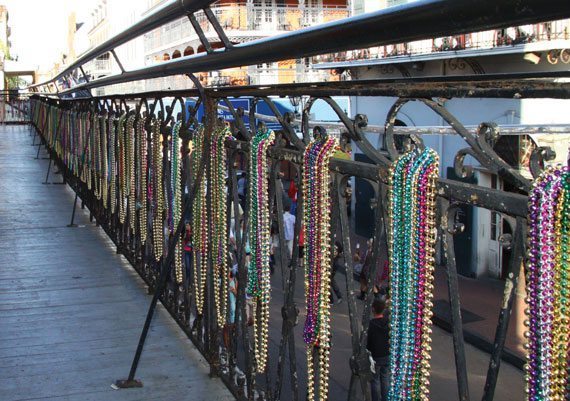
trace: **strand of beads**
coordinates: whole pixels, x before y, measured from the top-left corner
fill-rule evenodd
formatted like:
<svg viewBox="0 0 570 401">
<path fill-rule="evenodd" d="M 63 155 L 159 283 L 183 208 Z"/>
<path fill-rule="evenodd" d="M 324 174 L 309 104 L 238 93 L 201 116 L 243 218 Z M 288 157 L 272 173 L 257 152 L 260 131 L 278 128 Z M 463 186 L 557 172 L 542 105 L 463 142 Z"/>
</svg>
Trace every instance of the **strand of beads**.
<svg viewBox="0 0 570 401">
<path fill-rule="evenodd" d="M 59 158 L 63 160 L 64 165 L 68 166 L 69 158 L 68 160 L 69 144 L 68 136 L 70 133 L 69 125 L 70 121 L 70 111 L 64 111 L 61 125 L 60 130 L 60 140 L 58 148 L 58 154 Z"/>
<path fill-rule="evenodd" d="M 126 118 L 119 120 L 119 130 L 118 128 L 119 136 L 118 140 L 119 152 L 119 197 L 118 201 L 119 217 L 119 221 L 122 225 L 125 223 L 126 213 L 126 204 L 127 170 L 127 148 L 126 143 L 127 139 L 126 126 Z"/>
<path fill-rule="evenodd" d="M 66 158 L 66 165 L 73 176 L 76 176 L 76 158 L 75 160 L 76 152 L 77 139 L 78 131 L 77 124 L 78 112 L 70 112 L 69 120 L 68 124 L 69 130 L 68 132 Z"/>
<path fill-rule="evenodd" d="M 109 173 L 107 182 L 109 195 L 109 210 L 112 215 L 115 211 L 116 204 L 115 199 L 116 194 L 115 181 L 116 170 L 115 163 L 115 150 L 116 124 L 117 120 L 114 116 L 110 115 L 107 123 L 108 131 L 108 136 L 109 140 L 108 145 L 108 169 L 107 167 Z"/>
<path fill-rule="evenodd" d="M 67 116 L 65 128 L 65 135 L 63 145 L 64 164 L 72 173 L 73 169 L 73 162 L 71 157 L 73 149 L 73 133 L 74 133 L 72 125 L 75 119 L 75 113 L 70 110 Z"/>
<path fill-rule="evenodd" d="M 113 117 L 112 112 L 109 112 L 104 120 L 103 119 L 104 123 L 102 139 L 103 144 L 102 145 L 102 168 L 103 166 L 102 181 L 103 205 L 106 210 L 109 205 L 108 199 L 109 195 L 110 169 L 109 159 L 110 149 L 110 145 L 109 141 L 111 124 Z"/>
<path fill-rule="evenodd" d="M 91 119 L 91 113 L 92 112 L 88 111 L 83 114 L 81 121 L 81 143 L 80 152 L 83 152 L 80 154 L 81 172 L 81 179 L 83 183 L 86 183 L 86 179 L 87 175 L 86 172 L 88 164 L 89 140 L 91 133 L 91 127 L 90 123 Z"/>
<path fill-rule="evenodd" d="M 148 191 L 147 184 L 147 131 L 145 130 L 143 118 L 136 118 L 135 133 L 138 145 L 138 160 L 139 172 L 138 174 L 140 186 L 138 192 L 139 196 L 138 200 L 140 204 L 139 219 L 139 227 L 141 244 L 145 244 L 147 239 L 147 227 L 148 223 L 147 218 L 147 195 Z"/>
<path fill-rule="evenodd" d="M 338 148 L 337 140 L 320 133 L 305 149 L 303 164 L 303 192 L 304 206 L 303 227 L 306 240 L 306 252 L 304 257 L 305 267 L 305 288 L 307 307 L 307 316 L 304 327 L 304 340 L 307 345 L 308 385 L 308 401 L 315 400 L 315 390 L 318 390 L 318 399 L 322 401 L 327 399 L 328 393 L 329 362 L 330 350 L 330 317 L 329 294 L 330 289 L 331 245 L 330 219 L 331 215 L 329 163 L 331 157 Z M 318 362 L 319 378 L 318 387 L 315 389 L 315 376 L 314 367 Z"/>
<path fill-rule="evenodd" d="M 206 281 L 207 258 L 208 248 L 208 217 L 206 201 L 207 189 L 207 185 L 206 180 L 199 176 L 199 168 L 203 157 L 208 157 L 203 154 L 204 146 L 204 129 L 201 125 L 195 132 L 192 141 L 193 152 L 191 153 L 192 175 L 192 182 L 195 183 L 199 180 L 199 186 L 192 207 L 193 211 L 192 214 L 193 256 L 194 284 L 197 312 L 200 316 L 203 312 L 204 294 L 204 289 Z"/>
<path fill-rule="evenodd" d="M 88 148 L 88 164 L 87 166 L 86 177 L 88 191 L 92 189 L 92 181 L 94 176 L 95 162 L 95 142 L 94 138 L 97 132 L 96 127 L 96 117 L 97 113 L 93 112 L 90 116 L 90 120 L 91 134 L 88 138 L 89 143 Z"/>
<path fill-rule="evenodd" d="M 111 128 L 110 147 L 112 156 L 110 157 L 111 173 L 111 181 L 110 185 L 111 191 L 110 199 L 111 205 L 110 204 L 112 214 L 116 213 L 117 205 L 117 177 L 118 169 L 117 162 L 118 138 L 120 138 L 120 128 L 125 119 L 126 114 L 122 114 L 119 119 L 115 119 L 112 127 Z"/>
<path fill-rule="evenodd" d="M 128 192 L 128 209 L 129 225 L 132 233 L 135 229 L 136 215 L 136 194 L 135 179 L 136 181 L 135 172 L 135 129 L 134 131 L 135 114 L 128 116 L 126 123 L 127 143 L 127 158 L 128 166 L 127 164 L 128 178 L 127 184 Z"/>
<path fill-rule="evenodd" d="M 98 200 L 102 201 L 104 193 L 104 181 L 106 180 L 104 176 L 105 166 L 104 157 L 106 153 L 104 149 L 105 142 L 104 139 L 106 129 L 105 128 L 105 115 L 101 115 L 98 119 L 98 135 L 96 139 L 97 143 L 97 180 L 98 196 Z"/>
<path fill-rule="evenodd" d="M 179 128 L 175 130 L 178 121 L 171 125 L 171 131 L 167 141 L 170 169 L 169 168 L 170 176 L 168 181 L 167 179 L 167 188 L 166 192 L 167 198 L 167 225 L 169 234 L 172 235 L 175 229 L 174 214 L 175 210 L 174 193 L 176 185 L 174 181 L 175 175 L 177 174 L 176 169 L 177 164 L 180 157 L 176 152 L 176 148 L 178 144 L 178 140 L 177 140 Z"/>
<path fill-rule="evenodd" d="M 74 177 L 78 178 L 79 166 L 79 154 L 82 148 L 81 145 L 81 128 L 80 124 L 83 112 L 76 112 L 72 114 L 71 132 L 72 136 L 70 159 L 70 170 Z"/>
<path fill-rule="evenodd" d="M 439 159 L 437 153 L 428 147 L 424 151 L 414 150 L 403 155 L 395 161 L 390 171 L 389 182 L 390 187 L 388 196 L 390 216 L 389 221 L 389 241 L 390 281 L 392 296 L 390 327 L 390 367 L 392 379 L 388 400 L 414 399 L 429 400 L 430 353 L 431 349 L 431 322 L 433 303 L 433 279 L 435 244 L 435 186 L 439 171 Z"/>
<path fill-rule="evenodd" d="M 556 168 L 550 167 L 535 180 L 529 196 L 528 233 L 528 252 L 526 266 L 527 315 L 528 319 L 525 323 L 528 327 L 525 337 L 527 338 L 527 363 L 525 367 L 526 392 L 528 401 L 566 400 L 570 395 L 568 378 L 570 370 L 570 301 L 569 297 L 570 277 L 570 168 L 560 166 Z"/>
<path fill-rule="evenodd" d="M 82 154 L 84 147 L 83 136 L 84 138 L 84 128 L 83 124 L 86 112 L 80 112 L 76 117 L 75 122 L 76 126 L 75 130 L 76 134 L 75 150 L 73 158 L 74 160 L 74 176 L 80 179 L 83 179 L 79 176 L 81 163 Z"/>
<path fill-rule="evenodd" d="M 162 176 L 162 143 L 161 124 L 159 120 L 154 119 L 152 122 L 153 170 L 153 189 L 155 200 L 153 214 L 153 230 L 154 250 L 155 260 L 158 261 L 163 254 L 163 242 L 164 238 L 163 215 L 164 202 Z"/>
<path fill-rule="evenodd" d="M 224 144 L 227 139 L 233 139 L 231 132 L 228 128 L 224 126 L 215 130 L 212 135 L 212 147 L 210 163 L 211 179 L 212 219 L 211 223 L 212 229 L 212 253 L 214 265 L 214 276 L 219 279 L 219 286 L 215 284 L 215 297 L 218 322 L 219 326 L 224 326 L 227 311 L 228 291 L 228 277 L 229 273 L 228 254 L 227 207 L 226 181 L 227 171 L 227 154 Z"/>
<path fill-rule="evenodd" d="M 52 149 L 55 150 L 56 155 L 61 159 L 63 153 L 62 150 L 62 143 L 64 139 L 65 135 L 65 131 L 66 125 L 65 127 L 67 112 L 62 110 L 58 110 L 58 114 L 59 116 L 57 120 L 55 133 L 54 136 L 54 142 L 53 140 L 54 145 Z"/>
<path fill-rule="evenodd" d="M 131 178 L 130 178 L 132 173 L 131 168 L 132 163 L 131 159 L 131 153 L 130 151 L 132 138 L 131 133 L 131 128 L 130 123 L 131 119 L 130 115 L 125 122 L 124 131 L 123 129 L 124 140 L 123 144 L 124 160 L 125 164 L 124 165 L 123 195 L 124 199 L 124 220 L 128 225 L 127 218 L 129 218 L 129 213 L 131 212 L 130 205 L 130 194 L 131 190 L 130 186 Z"/>
<path fill-rule="evenodd" d="M 249 239 L 252 253 L 248 271 L 248 293 L 254 297 L 254 304 L 259 303 L 259 312 L 255 314 L 253 330 L 254 336 L 254 343 L 257 371 L 265 372 L 267 360 L 269 306 L 271 289 L 269 260 L 270 254 L 270 230 L 271 224 L 269 212 L 269 162 L 267 151 L 274 141 L 275 135 L 271 129 L 259 130 L 251 142 L 249 172 L 248 197 L 250 201 L 250 222 Z"/>
<path fill-rule="evenodd" d="M 84 158 L 86 157 L 85 153 L 86 137 L 86 133 L 87 127 L 86 122 L 88 118 L 88 112 L 83 112 L 79 115 L 78 122 L 78 138 L 76 160 L 76 176 L 84 183 Z"/>
<path fill-rule="evenodd" d="M 100 131 L 101 123 L 100 121 L 101 117 L 96 114 L 94 124 L 95 129 L 94 136 L 94 169 L 93 173 L 94 185 L 94 191 L 95 197 L 99 200 L 101 199 L 100 178 L 100 173 L 101 169 L 100 164 Z"/>
<path fill-rule="evenodd" d="M 108 122 L 111 117 L 110 113 L 102 118 L 101 137 L 100 136 L 101 149 L 101 192 L 103 207 L 107 210 L 108 202 L 108 163 L 107 150 L 108 126 Z"/>
<path fill-rule="evenodd" d="M 169 209 L 171 216 L 169 220 L 170 232 L 172 235 L 181 218 L 181 205 L 182 199 L 181 194 L 182 190 L 181 179 L 182 168 L 181 157 L 181 150 L 182 142 L 179 136 L 179 132 L 183 122 L 179 121 L 172 126 L 171 147 L 170 151 L 171 155 L 171 201 Z M 182 241 L 178 241 L 175 248 L 175 274 L 177 283 L 181 284 L 183 280 L 182 257 Z"/>
</svg>

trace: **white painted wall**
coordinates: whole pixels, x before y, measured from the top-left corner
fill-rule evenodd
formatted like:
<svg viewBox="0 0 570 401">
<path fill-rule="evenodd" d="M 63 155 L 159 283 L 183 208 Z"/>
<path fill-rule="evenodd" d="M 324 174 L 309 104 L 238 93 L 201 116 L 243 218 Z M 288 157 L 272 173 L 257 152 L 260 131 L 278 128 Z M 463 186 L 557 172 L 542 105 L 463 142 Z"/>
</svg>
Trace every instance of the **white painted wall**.
<svg viewBox="0 0 570 401">
<path fill-rule="evenodd" d="M 477 266 L 476 277 L 489 275 L 489 260 L 490 254 L 489 250 L 491 213 L 489 210 L 481 208 L 474 208 L 473 213 L 473 224 L 477 224 L 474 228 L 473 245 L 473 256 L 475 260 L 474 266 Z M 486 187 L 491 187 L 491 181 L 490 174 L 485 174 L 478 170 L 475 174 L 478 181 L 478 185 Z"/>
</svg>

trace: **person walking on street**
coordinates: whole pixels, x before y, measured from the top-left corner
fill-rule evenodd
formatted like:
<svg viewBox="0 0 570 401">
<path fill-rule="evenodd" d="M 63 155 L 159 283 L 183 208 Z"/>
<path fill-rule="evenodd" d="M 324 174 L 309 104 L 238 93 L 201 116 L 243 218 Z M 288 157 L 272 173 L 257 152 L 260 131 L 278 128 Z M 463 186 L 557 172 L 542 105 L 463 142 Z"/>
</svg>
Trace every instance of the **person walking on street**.
<svg viewBox="0 0 570 401">
<path fill-rule="evenodd" d="M 371 389 L 372 401 L 387 401 L 388 397 L 390 377 L 389 364 L 389 330 L 388 317 L 386 313 L 386 302 L 381 299 L 374 299 L 372 306 L 373 319 L 370 320 L 368 331 L 367 346 L 375 363 L 375 372 L 371 381 Z"/>
<path fill-rule="evenodd" d="M 293 247 L 293 243 L 295 222 L 296 219 L 295 216 L 290 213 L 290 204 L 285 204 L 284 207 L 283 221 L 284 229 L 284 237 L 288 252 L 288 256 L 289 260 L 291 259 Z"/>
<path fill-rule="evenodd" d="M 297 199 L 297 188 L 295 184 L 294 179 L 291 179 L 288 190 L 288 196 L 291 202 L 291 206 L 290 210 L 291 214 L 295 215 L 296 213 Z"/>
</svg>

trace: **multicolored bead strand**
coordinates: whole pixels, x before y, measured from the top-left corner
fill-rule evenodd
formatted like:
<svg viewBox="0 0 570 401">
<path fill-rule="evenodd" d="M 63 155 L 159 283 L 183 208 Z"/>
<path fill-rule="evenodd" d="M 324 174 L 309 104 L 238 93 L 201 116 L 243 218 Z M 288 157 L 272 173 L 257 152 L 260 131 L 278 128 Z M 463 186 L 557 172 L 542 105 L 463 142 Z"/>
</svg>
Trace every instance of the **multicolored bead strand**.
<svg viewBox="0 0 570 401">
<path fill-rule="evenodd" d="M 125 223 L 126 213 L 126 182 L 127 178 L 126 173 L 127 158 L 126 153 L 126 118 L 121 118 L 118 123 L 118 150 L 119 154 L 118 163 L 118 177 L 119 181 L 118 186 L 118 203 L 119 221 L 122 225 Z"/>
<path fill-rule="evenodd" d="M 111 118 L 110 114 L 106 114 L 101 120 L 101 134 L 99 139 L 100 143 L 101 155 L 101 160 L 100 164 L 101 168 L 100 178 L 101 182 L 101 195 L 103 207 L 107 210 L 108 204 L 108 145 L 108 122 Z"/>
<path fill-rule="evenodd" d="M 395 161 L 390 170 L 389 180 L 388 209 L 390 213 L 389 224 L 389 241 L 390 285 L 392 296 L 390 316 L 390 367 L 392 380 L 388 400 L 429 400 L 430 355 L 431 347 L 431 321 L 433 305 L 433 277 L 436 234 L 435 223 L 435 188 L 439 170 L 439 156 L 431 149 L 427 148 L 423 151 L 414 150 L 403 155 Z"/>
<path fill-rule="evenodd" d="M 86 178 L 87 186 L 88 190 L 91 190 L 93 185 L 92 181 L 94 180 L 95 158 L 94 159 L 95 151 L 95 140 L 94 138 L 97 132 L 96 127 L 97 115 L 96 111 L 90 114 L 90 120 L 91 134 L 88 139 L 89 143 L 88 148 L 88 159 L 86 171 Z"/>
<path fill-rule="evenodd" d="M 183 187 L 181 182 L 182 170 L 182 160 L 181 155 L 182 141 L 179 134 L 182 122 L 178 121 L 172 126 L 171 145 L 170 151 L 171 155 L 171 201 L 169 207 L 171 215 L 169 223 L 169 230 L 171 235 L 174 233 L 175 229 L 181 218 L 182 194 Z M 177 242 L 175 249 L 175 276 L 178 284 L 183 283 L 183 267 L 182 269 L 183 259 L 182 247 L 183 245 L 182 240 Z"/>
<path fill-rule="evenodd" d="M 192 175 L 192 182 L 200 181 L 192 207 L 192 220 L 193 250 L 194 253 L 193 258 L 194 281 L 193 286 L 195 294 L 197 312 L 200 316 L 203 312 L 204 298 L 204 290 L 206 282 L 207 261 L 208 247 L 208 218 L 206 197 L 207 195 L 207 184 L 206 180 L 198 176 L 203 155 L 204 143 L 204 129 L 201 125 L 194 133 L 192 141 L 192 148 L 195 150 L 191 153 Z"/>
<path fill-rule="evenodd" d="M 83 183 L 87 183 L 88 172 L 89 168 L 89 143 L 91 135 L 89 134 L 91 130 L 91 113 L 89 112 L 84 114 L 81 124 L 82 128 L 82 141 L 81 148 L 86 150 L 84 155 L 82 155 L 85 161 L 81 161 L 84 163 L 81 176 L 80 178 Z"/>
<path fill-rule="evenodd" d="M 135 115 L 131 115 L 127 118 L 126 125 L 127 140 L 126 142 L 127 148 L 127 179 L 128 209 L 129 225 L 132 233 L 135 229 L 136 213 L 136 199 L 135 176 L 135 132 L 134 127 Z"/>
<path fill-rule="evenodd" d="M 527 363 L 525 367 L 526 393 L 528 401 L 563 401 L 570 397 L 569 383 L 570 363 L 570 204 L 570 168 L 559 166 L 547 168 L 535 181 L 529 195 L 528 234 L 528 250 L 526 265 L 527 319 L 525 323 L 529 330 L 525 332 L 527 355 Z"/>
<path fill-rule="evenodd" d="M 118 127 L 120 126 L 120 120 L 124 118 L 124 114 L 118 118 L 120 119 L 110 119 L 109 127 L 110 135 L 109 144 L 110 142 L 109 151 L 110 177 L 110 211 L 112 214 L 116 213 L 116 196 L 117 192 L 116 189 L 117 184 L 116 182 L 117 170 L 116 155 L 117 145 L 116 143 Z"/>
<path fill-rule="evenodd" d="M 100 156 L 101 152 L 100 147 L 100 143 L 99 139 L 101 134 L 102 116 L 97 115 L 95 116 L 94 127 L 95 128 L 94 135 L 94 169 L 93 173 L 94 185 L 94 193 L 95 197 L 99 200 L 101 199 L 101 184 L 100 186 L 101 167 Z"/>
<path fill-rule="evenodd" d="M 305 273 L 305 288 L 307 307 L 307 316 L 304 327 L 304 340 L 307 345 L 308 385 L 307 399 L 311 401 L 315 399 L 315 374 L 314 367 L 317 362 L 319 367 L 318 398 L 321 401 L 327 400 L 328 395 L 329 363 L 330 351 L 330 310 L 329 299 L 331 268 L 331 230 L 330 223 L 331 215 L 329 161 L 338 148 L 338 141 L 334 138 L 319 134 L 305 149 L 303 164 L 303 190 L 304 208 L 303 225 L 305 240 L 305 253 L 304 257 Z"/>
<path fill-rule="evenodd" d="M 214 292 L 218 323 L 219 326 L 223 326 L 226 320 L 229 285 L 228 278 L 230 265 L 228 259 L 229 254 L 228 247 L 227 206 L 226 178 L 228 173 L 227 158 L 227 154 L 225 144 L 226 139 L 234 139 L 228 127 L 223 126 L 215 130 L 212 135 L 212 141 L 210 165 L 211 177 L 211 200 L 212 210 L 210 223 L 212 227 L 212 252 L 214 271 L 214 277 L 219 278 L 216 282 L 220 285 L 215 285 Z"/>
<path fill-rule="evenodd" d="M 267 151 L 274 141 L 275 135 L 271 129 L 259 130 L 251 142 L 249 170 L 248 197 L 250 203 L 249 230 L 249 238 L 251 250 L 251 259 L 248 269 L 248 287 L 247 292 L 251 294 L 257 307 L 253 327 L 256 368 L 258 372 L 265 372 L 267 363 L 269 307 L 271 290 L 269 261 L 271 241 L 270 234 L 271 223 L 270 219 L 269 180 L 269 162 Z"/>
<path fill-rule="evenodd" d="M 143 118 L 137 118 L 135 124 L 135 134 L 137 139 L 138 149 L 138 156 L 137 161 L 139 182 L 138 195 L 138 203 L 140 204 L 139 217 L 139 222 L 140 238 L 141 244 L 145 244 L 147 239 L 147 228 L 148 222 L 147 209 L 148 197 L 147 158 L 147 131 L 145 130 Z"/>
<path fill-rule="evenodd" d="M 164 241 L 164 228 L 163 215 L 164 207 L 163 174 L 162 142 L 161 123 L 159 120 L 153 119 L 151 124 L 152 130 L 153 171 L 152 171 L 154 199 L 153 210 L 153 234 L 154 252 L 155 260 L 158 262 L 163 255 Z"/>
</svg>

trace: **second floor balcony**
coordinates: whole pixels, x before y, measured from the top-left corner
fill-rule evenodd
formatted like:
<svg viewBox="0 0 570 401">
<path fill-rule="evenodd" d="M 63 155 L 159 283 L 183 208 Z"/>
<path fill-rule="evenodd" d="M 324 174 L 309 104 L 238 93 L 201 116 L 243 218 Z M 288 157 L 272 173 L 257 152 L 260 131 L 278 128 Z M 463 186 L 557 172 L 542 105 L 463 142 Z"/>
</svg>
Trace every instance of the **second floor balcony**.
<svg viewBox="0 0 570 401">
<path fill-rule="evenodd" d="M 214 14 L 230 39 L 237 43 L 244 42 L 256 38 L 264 37 L 344 18 L 349 17 L 349 9 L 347 5 L 328 5 L 312 6 L 268 5 L 255 2 L 250 4 L 241 4 L 217 6 L 211 7 Z M 149 54 L 167 51 L 169 58 L 175 58 L 174 52 L 178 49 L 181 55 L 188 55 L 202 51 L 199 47 L 199 40 L 188 18 L 182 18 L 153 31 L 145 35 L 145 54 Z M 197 20 L 207 37 L 217 37 L 204 12 L 200 11 L 195 14 Z M 183 46 L 189 43 L 196 43 L 195 47 L 187 48 Z"/>
<path fill-rule="evenodd" d="M 86 74 L 92 78 L 96 78 L 104 76 L 111 74 L 112 70 L 112 62 L 108 54 L 97 58 L 86 64 L 84 69 Z"/>
<path fill-rule="evenodd" d="M 436 57 L 440 57 L 447 52 L 470 51 L 475 55 L 481 54 L 517 51 L 521 52 L 528 51 L 558 49 L 568 49 L 570 45 L 570 19 L 548 22 L 466 34 L 435 38 L 392 45 L 380 46 L 357 50 L 322 55 L 313 58 L 313 63 L 334 63 L 361 60 L 385 59 L 389 61 Z M 548 54 L 549 62 L 556 63 L 559 59 L 567 64 L 570 60 L 570 53 L 566 52 L 554 51 Z"/>
</svg>

